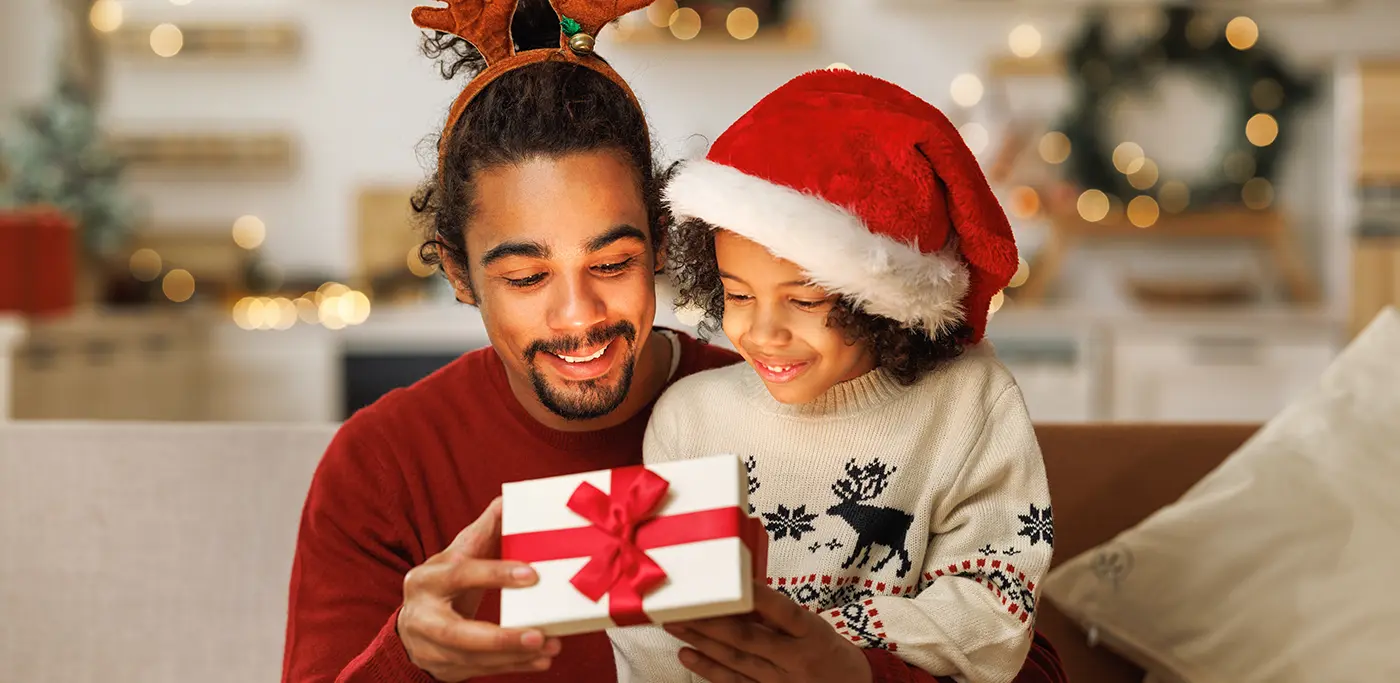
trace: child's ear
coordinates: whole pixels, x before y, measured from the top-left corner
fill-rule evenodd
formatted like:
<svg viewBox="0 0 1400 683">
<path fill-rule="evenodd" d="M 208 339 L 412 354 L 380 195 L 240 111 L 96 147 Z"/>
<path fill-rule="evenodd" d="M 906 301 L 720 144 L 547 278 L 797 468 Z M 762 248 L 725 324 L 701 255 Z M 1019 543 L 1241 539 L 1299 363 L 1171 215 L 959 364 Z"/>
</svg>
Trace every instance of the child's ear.
<svg viewBox="0 0 1400 683">
<path fill-rule="evenodd" d="M 671 217 L 669 213 L 663 213 L 658 219 L 653 231 L 654 274 L 659 275 L 665 271 L 667 251 L 667 238 Z"/>
</svg>

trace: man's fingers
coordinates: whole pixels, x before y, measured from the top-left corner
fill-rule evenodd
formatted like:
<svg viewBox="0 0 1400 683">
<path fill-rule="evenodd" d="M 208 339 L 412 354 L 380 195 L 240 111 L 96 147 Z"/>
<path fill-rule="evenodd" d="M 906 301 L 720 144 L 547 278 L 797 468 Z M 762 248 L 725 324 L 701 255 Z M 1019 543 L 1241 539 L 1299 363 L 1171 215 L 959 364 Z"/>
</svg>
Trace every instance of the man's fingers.
<svg viewBox="0 0 1400 683">
<path fill-rule="evenodd" d="M 537 581 L 537 575 L 529 565 L 523 563 L 480 559 L 464 558 L 457 560 L 448 560 L 426 563 L 410 570 L 405 577 L 405 596 L 409 598 L 426 595 L 444 598 L 452 598 L 472 590 L 531 586 Z"/>
<path fill-rule="evenodd" d="M 456 595 L 468 590 L 524 587 L 532 585 L 538 580 L 537 574 L 528 564 L 507 561 L 475 559 L 467 559 L 450 564 L 444 575 L 444 581 L 449 595 Z"/>
<path fill-rule="evenodd" d="M 561 644 L 557 638 L 547 638 L 538 631 L 531 629 L 507 629 L 491 623 L 464 619 L 447 608 L 430 611 L 414 621 L 411 626 L 414 634 L 445 653 L 454 653 L 470 657 L 472 661 L 488 661 L 493 654 L 501 663 L 524 661 L 543 656 L 552 657 L 560 652 Z"/>
<path fill-rule="evenodd" d="M 499 552 L 502 506 L 502 499 L 498 496 L 487 507 L 479 517 L 461 531 L 448 546 L 447 551 L 477 558 L 495 558 Z"/>
<path fill-rule="evenodd" d="M 712 683 L 759 683 L 754 679 L 723 666 L 696 650 L 689 648 L 683 648 L 679 654 L 680 662 L 689 670 Z"/>
<path fill-rule="evenodd" d="M 778 632 L 785 633 L 795 638 L 803 638 L 811 632 L 813 615 L 803 609 L 786 596 L 763 584 L 754 584 L 754 612 L 762 619 L 764 623 Z"/>
<path fill-rule="evenodd" d="M 552 656 L 559 652 L 560 640 L 547 638 L 539 632 L 531 629 L 508 629 L 486 622 L 463 620 L 458 619 L 448 621 L 438 627 L 431 639 L 454 650 L 472 653 L 497 653 L 520 656 L 505 658 L 511 660 L 544 656 Z"/>
</svg>

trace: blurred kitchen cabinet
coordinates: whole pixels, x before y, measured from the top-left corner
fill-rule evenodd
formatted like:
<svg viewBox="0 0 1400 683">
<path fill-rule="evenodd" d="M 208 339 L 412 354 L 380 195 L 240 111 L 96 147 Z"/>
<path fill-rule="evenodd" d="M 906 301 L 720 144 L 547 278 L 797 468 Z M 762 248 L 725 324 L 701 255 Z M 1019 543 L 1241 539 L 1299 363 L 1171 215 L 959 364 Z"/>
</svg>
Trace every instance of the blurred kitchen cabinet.
<svg viewBox="0 0 1400 683">
<path fill-rule="evenodd" d="M 996 335 L 992 341 L 998 357 L 1013 375 L 1022 393 L 1031 419 L 1037 423 L 1091 422 L 1101 418 L 1102 373 L 1099 360 L 1101 349 L 1090 333 L 1037 335 L 1024 333 Z"/>
<path fill-rule="evenodd" d="M 1400 184 L 1400 59 L 1364 59 L 1360 65 L 1360 97 L 1361 101 L 1358 167 L 1356 171 L 1357 180 L 1363 185 L 1382 184 Z"/>
<path fill-rule="evenodd" d="M 1217 330 L 1204 326 L 1177 332 L 1120 330 L 1114 337 L 1111 366 L 1112 420 L 1131 422 L 1175 422 L 1250 423 L 1268 421 L 1291 402 L 1314 387 L 1338 351 L 1336 337 L 1329 328 L 1300 329 L 1282 334 L 1275 331 Z"/>
<path fill-rule="evenodd" d="M 340 359 L 341 349 L 338 333 L 318 326 L 298 325 L 287 330 L 245 331 L 229 321 L 214 325 L 210 331 L 206 420 L 224 422 L 281 422 L 321 423 L 340 421 L 341 389 Z"/>
<path fill-rule="evenodd" d="M 1358 334 L 1387 306 L 1400 306 L 1400 233 L 1393 235 L 1368 236 L 1364 235 L 1358 236 L 1353 247 L 1351 314 L 1349 333 L 1354 336 Z"/>
<path fill-rule="evenodd" d="M 14 350 L 20 345 L 27 334 L 27 327 L 18 315 L 0 314 L 0 423 L 13 418 L 14 372 Z"/>
<path fill-rule="evenodd" d="M 81 314 L 68 317 L 29 322 L 25 341 L 13 351 L 13 418 L 40 420 L 192 420 L 200 418 L 202 350 L 201 326 L 189 317 L 156 312 Z"/>
</svg>

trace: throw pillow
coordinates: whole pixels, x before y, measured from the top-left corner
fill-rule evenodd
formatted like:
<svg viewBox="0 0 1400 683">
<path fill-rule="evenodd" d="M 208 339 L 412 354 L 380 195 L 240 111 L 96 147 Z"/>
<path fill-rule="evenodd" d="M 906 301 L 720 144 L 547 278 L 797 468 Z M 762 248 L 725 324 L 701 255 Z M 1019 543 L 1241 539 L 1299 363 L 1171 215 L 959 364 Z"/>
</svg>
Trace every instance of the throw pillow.
<svg viewBox="0 0 1400 683">
<path fill-rule="evenodd" d="M 1385 310 L 1332 364 L 1315 390 L 1286 409 L 1179 500 L 1108 543 L 1070 560 L 1046 577 L 1045 596 L 1102 642 L 1152 672 L 1161 683 L 1364 683 L 1400 680 L 1400 311 Z"/>
</svg>

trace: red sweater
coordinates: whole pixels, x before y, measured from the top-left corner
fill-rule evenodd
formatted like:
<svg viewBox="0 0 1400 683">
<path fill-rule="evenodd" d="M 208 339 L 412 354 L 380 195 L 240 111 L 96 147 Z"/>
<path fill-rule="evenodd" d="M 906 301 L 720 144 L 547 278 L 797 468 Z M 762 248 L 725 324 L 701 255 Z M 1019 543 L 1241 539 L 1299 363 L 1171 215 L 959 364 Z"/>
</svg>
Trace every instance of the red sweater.
<svg viewBox="0 0 1400 683">
<path fill-rule="evenodd" d="M 650 409 L 616 428 L 575 434 L 547 429 L 531 418 L 511 392 L 500 358 L 489 348 L 471 352 L 408 388 L 396 390 L 348 419 L 333 439 L 314 476 L 304 508 L 291 577 L 283 683 L 434 683 L 432 678 L 410 662 L 395 629 L 405 573 L 440 551 L 498 495 L 504 482 L 640 464 L 642 439 Z M 481 678 L 473 681 L 614 683 L 613 651 L 604 633 L 567 637 L 550 671 L 539 674 Z M 681 335 L 682 354 L 675 378 L 738 361 L 737 355 Z M 935 680 L 884 651 L 867 651 L 877 682 L 931 682 Z M 499 592 L 487 592 L 475 618 L 496 622 L 499 612 Z"/>
</svg>

